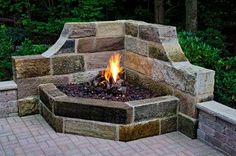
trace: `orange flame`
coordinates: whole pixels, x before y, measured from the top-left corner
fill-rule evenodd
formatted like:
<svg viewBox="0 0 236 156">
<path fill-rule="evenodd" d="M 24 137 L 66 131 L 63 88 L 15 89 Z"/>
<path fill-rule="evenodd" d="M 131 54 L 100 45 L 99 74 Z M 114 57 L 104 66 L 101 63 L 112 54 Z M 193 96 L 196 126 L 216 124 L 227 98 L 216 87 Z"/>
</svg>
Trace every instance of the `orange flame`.
<svg viewBox="0 0 236 156">
<path fill-rule="evenodd" d="M 119 78 L 119 73 L 122 73 L 123 69 L 124 68 L 120 67 L 121 55 L 119 53 L 115 53 L 117 54 L 114 54 L 110 57 L 109 62 L 105 71 L 105 74 L 104 75 L 106 80 L 109 81 L 112 76 L 113 79 L 115 83 Z"/>
</svg>

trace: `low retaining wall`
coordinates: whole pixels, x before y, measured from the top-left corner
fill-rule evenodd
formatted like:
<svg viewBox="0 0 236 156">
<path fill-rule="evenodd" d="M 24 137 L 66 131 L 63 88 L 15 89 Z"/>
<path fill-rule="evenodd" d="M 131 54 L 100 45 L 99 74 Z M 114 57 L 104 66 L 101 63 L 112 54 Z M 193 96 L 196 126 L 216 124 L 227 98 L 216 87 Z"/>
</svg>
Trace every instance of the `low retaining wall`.
<svg viewBox="0 0 236 156">
<path fill-rule="evenodd" d="M 233 156 L 234 155 L 235 156 L 236 152 L 236 110 L 223 105 L 217 102 L 213 101 L 208 101 L 210 102 L 205 102 L 197 104 L 197 108 L 199 109 L 199 121 L 198 134 L 198 138 L 206 142 L 211 145 L 216 147 L 228 154 Z"/>
<path fill-rule="evenodd" d="M 15 82 L 13 81 L 3 81 L 5 82 L 0 82 L 0 118 L 2 118 L 17 115 L 17 86 Z"/>
</svg>

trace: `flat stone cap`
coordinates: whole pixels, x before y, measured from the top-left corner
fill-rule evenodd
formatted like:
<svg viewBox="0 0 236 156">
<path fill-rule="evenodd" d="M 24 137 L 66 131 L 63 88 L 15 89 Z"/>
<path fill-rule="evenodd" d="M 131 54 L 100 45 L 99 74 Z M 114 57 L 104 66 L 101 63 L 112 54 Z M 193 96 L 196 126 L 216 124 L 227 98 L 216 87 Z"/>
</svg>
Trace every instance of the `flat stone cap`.
<svg viewBox="0 0 236 156">
<path fill-rule="evenodd" d="M 2 81 L 4 82 L 0 82 L 0 91 L 11 90 L 17 89 L 17 84 L 13 81 Z"/>
<path fill-rule="evenodd" d="M 222 104 L 215 101 L 209 101 L 207 102 L 198 103 L 197 105 L 197 108 L 208 113 L 213 115 L 214 116 L 218 117 L 235 125 L 236 125 L 236 110 Z"/>
</svg>

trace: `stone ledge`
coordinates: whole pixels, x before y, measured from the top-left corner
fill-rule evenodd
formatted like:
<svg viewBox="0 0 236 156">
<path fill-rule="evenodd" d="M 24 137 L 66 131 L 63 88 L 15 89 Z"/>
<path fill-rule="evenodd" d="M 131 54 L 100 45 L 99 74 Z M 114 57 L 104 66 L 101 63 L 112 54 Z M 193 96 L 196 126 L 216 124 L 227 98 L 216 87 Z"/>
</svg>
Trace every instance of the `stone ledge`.
<svg viewBox="0 0 236 156">
<path fill-rule="evenodd" d="M 199 103 L 196 105 L 198 109 L 199 109 L 213 115 L 214 116 L 215 116 L 222 119 L 223 120 L 224 120 L 236 125 L 236 110 L 226 106 L 222 104 L 215 101 L 207 101 L 209 102 L 205 102 Z"/>
<path fill-rule="evenodd" d="M 4 82 L 0 82 L 0 91 L 12 90 L 16 90 L 17 88 L 17 84 L 13 81 L 2 81 Z"/>
</svg>

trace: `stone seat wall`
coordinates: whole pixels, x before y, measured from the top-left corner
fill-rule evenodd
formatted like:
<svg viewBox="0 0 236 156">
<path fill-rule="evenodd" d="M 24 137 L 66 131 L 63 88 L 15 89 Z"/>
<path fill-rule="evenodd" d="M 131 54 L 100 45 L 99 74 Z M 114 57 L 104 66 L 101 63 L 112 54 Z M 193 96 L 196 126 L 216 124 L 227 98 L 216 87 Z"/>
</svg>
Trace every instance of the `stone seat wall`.
<svg viewBox="0 0 236 156">
<path fill-rule="evenodd" d="M 38 88 L 39 84 L 50 83 L 59 84 L 63 84 L 71 82 L 79 82 L 87 80 L 97 74 L 97 69 L 106 67 L 108 59 L 113 53 L 118 52 L 122 54 L 123 58 L 123 62 L 128 76 L 136 82 L 155 90 L 161 90 L 170 95 L 174 95 L 180 99 L 180 104 L 178 116 L 178 129 L 185 134 L 193 138 L 196 137 L 197 117 L 196 103 L 213 99 L 214 81 L 214 71 L 210 70 L 190 64 L 182 51 L 177 38 L 176 28 L 172 26 L 167 26 L 147 23 L 138 21 L 126 20 L 119 21 L 96 22 L 74 23 L 66 23 L 58 40 L 51 48 L 41 55 L 13 57 L 13 63 L 14 79 L 18 86 L 18 106 L 20 115 L 25 115 L 39 112 L 31 105 L 37 106 Z M 21 111 L 23 106 L 33 110 L 34 111 Z"/>
</svg>

